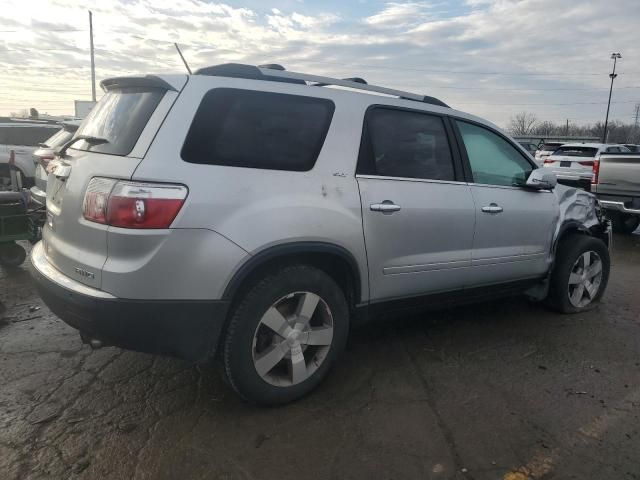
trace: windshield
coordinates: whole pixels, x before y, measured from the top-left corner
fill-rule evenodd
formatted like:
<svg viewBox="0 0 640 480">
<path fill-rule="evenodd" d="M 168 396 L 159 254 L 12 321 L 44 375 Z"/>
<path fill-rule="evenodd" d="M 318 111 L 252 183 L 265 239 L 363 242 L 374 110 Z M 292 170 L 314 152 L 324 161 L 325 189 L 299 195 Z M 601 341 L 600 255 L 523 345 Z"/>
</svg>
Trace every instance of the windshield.
<svg viewBox="0 0 640 480">
<path fill-rule="evenodd" d="M 554 155 L 568 156 L 577 157 L 585 157 L 594 158 L 598 150 L 597 148 L 589 147 L 559 147 L 554 153 Z"/>
<path fill-rule="evenodd" d="M 159 89 L 124 88 L 107 92 L 99 102 L 92 110 L 74 136 L 86 136 L 106 139 L 106 143 L 98 143 L 79 140 L 70 148 L 79 150 L 92 151 L 120 156 L 129 154 L 165 92 Z"/>
<path fill-rule="evenodd" d="M 15 125 L 13 126 L 4 126 L 0 127 L 0 144 L 5 145 L 30 146 L 36 146 L 49 137 L 50 137 L 53 132 L 56 132 L 56 126 L 52 125 L 48 126 L 44 125 Z"/>
</svg>

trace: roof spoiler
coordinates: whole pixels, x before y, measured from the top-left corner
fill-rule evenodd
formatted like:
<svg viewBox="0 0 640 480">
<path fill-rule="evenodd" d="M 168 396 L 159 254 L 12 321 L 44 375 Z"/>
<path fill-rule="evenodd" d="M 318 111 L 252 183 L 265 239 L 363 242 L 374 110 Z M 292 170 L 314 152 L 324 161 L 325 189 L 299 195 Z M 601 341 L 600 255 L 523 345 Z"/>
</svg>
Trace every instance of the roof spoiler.
<svg viewBox="0 0 640 480">
<path fill-rule="evenodd" d="M 125 77 L 115 77 L 103 80 L 100 83 L 101 88 L 106 92 L 111 90 L 132 87 L 169 90 L 172 91 L 178 91 L 174 87 L 160 77 L 153 75 L 145 75 L 147 76 Z"/>
</svg>

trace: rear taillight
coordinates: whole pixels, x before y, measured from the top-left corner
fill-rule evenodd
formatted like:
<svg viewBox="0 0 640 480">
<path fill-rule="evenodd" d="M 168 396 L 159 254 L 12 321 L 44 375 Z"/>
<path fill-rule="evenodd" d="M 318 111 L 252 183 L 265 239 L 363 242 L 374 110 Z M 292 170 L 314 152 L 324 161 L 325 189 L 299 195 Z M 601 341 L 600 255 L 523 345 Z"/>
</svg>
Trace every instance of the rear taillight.
<svg viewBox="0 0 640 480">
<path fill-rule="evenodd" d="M 592 185 L 596 185 L 598 184 L 599 174 L 599 169 L 600 161 L 597 159 L 593 161 L 592 166 L 592 176 L 591 183 Z"/>
<path fill-rule="evenodd" d="M 188 189 L 181 185 L 177 185 L 120 181 L 103 178 L 93 178 L 90 182 L 86 192 L 83 204 L 83 215 L 85 219 L 90 221 L 123 228 L 155 229 L 168 228 L 176 217 L 186 198 Z"/>
<path fill-rule="evenodd" d="M 543 163 L 546 164 L 551 164 L 555 163 L 555 160 L 553 160 L 546 158 Z"/>
<path fill-rule="evenodd" d="M 594 161 L 579 161 L 578 163 L 583 166 L 585 166 L 592 167 L 594 165 Z"/>
</svg>

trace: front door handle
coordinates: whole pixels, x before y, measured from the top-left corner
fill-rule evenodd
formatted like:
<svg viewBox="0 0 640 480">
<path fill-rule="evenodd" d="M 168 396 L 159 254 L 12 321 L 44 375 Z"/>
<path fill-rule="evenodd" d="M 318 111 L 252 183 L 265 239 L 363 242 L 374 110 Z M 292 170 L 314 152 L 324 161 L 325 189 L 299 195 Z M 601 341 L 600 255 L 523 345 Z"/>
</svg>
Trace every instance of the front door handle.
<svg viewBox="0 0 640 480">
<path fill-rule="evenodd" d="M 385 213 L 392 213 L 401 210 L 401 206 L 394 204 L 391 200 L 386 200 L 381 203 L 371 204 L 370 206 L 370 210 Z"/>
<path fill-rule="evenodd" d="M 490 205 L 482 207 L 481 210 L 486 213 L 499 213 L 503 211 L 503 208 L 499 206 L 495 203 L 491 203 Z"/>
</svg>

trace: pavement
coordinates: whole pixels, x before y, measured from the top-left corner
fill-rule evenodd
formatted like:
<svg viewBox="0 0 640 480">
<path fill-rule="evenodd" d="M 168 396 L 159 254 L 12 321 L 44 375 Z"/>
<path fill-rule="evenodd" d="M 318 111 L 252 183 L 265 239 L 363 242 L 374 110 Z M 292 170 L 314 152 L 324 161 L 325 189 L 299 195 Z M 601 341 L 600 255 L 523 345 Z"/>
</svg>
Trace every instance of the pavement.
<svg viewBox="0 0 640 480">
<path fill-rule="evenodd" d="M 94 351 L 80 342 L 77 332 L 52 315 L 36 295 L 26 265 L 14 272 L 0 270 L 0 300 L 7 307 L 0 319 L 0 477 L 4 479 L 292 479 L 572 479 L 640 479 L 640 234 L 614 237 L 613 266 L 608 290 L 600 307 L 581 315 L 561 316 L 520 298 L 375 323 L 353 332 L 347 352 L 326 381 L 311 395 L 286 407 L 259 408 L 240 401 L 212 367 L 197 368 L 183 361 L 109 348 Z"/>
</svg>

